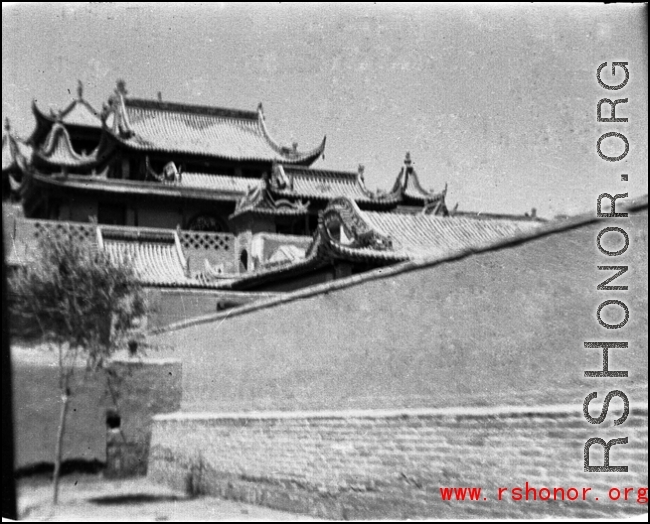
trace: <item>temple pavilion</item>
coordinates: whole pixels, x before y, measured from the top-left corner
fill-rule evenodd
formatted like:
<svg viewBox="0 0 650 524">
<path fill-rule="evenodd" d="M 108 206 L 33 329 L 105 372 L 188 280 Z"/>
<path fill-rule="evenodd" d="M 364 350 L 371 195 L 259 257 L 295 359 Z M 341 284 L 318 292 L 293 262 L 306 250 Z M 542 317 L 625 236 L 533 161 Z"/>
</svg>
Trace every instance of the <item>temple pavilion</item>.
<svg viewBox="0 0 650 524">
<path fill-rule="evenodd" d="M 17 138 L 7 122 L 2 143 L 3 201 L 20 202 L 23 216 L 15 219 L 9 261 L 26 260 L 34 254 L 34 241 L 40 234 L 67 234 L 82 242 L 91 242 L 115 256 L 129 256 L 139 269 L 143 282 L 149 286 L 233 290 L 292 289 L 432 254 L 451 252 L 516 235 L 540 224 L 536 217 L 463 213 L 446 207 L 446 187 L 439 191 L 424 189 L 408 152 L 390 189 L 373 191 L 366 186 L 364 166 L 351 171 L 332 171 L 313 166 L 325 152 L 326 139 L 309 149 L 279 144 L 268 129 L 261 103 L 254 111 L 186 104 L 130 97 L 124 82 L 119 80 L 115 89 L 100 109 L 87 102 L 80 82 L 75 99 L 64 109 L 45 111 L 35 100 L 32 105 L 36 128 L 28 138 Z"/>
</svg>

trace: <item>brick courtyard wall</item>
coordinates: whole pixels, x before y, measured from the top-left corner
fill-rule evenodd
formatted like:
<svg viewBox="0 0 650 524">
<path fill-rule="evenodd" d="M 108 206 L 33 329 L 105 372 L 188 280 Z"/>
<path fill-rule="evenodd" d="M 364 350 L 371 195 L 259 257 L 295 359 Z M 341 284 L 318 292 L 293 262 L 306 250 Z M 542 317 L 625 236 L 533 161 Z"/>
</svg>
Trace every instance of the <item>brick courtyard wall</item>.
<svg viewBox="0 0 650 524">
<path fill-rule="evenodd" d="M 180 408 L 181 390 L 181 364 L 177 360 L 133 360 L 115 361 L 108 369 L 111 373 L 109 389 L 107 375 L 103 372 L 86 374 L 84 368 L 78 368 L 72 388 L 73 396 L 69 406 L 67 426 L 63 447 L 63 460 L 77 459 L 106 462 L 115 475 L 146 472 L 146 462 L 149 443 L 151 418 L 154 414 L 174 412 Z M 58 388 L 58 369 L 54 360 L 45 355 L 12 350 L 16 455 L 16 468 L 21 469 L 41 463 L 52 463 L 60 410 L 60 394 Z M 113 409 L 121 418 L 120 431 L 107 432 L 106 415 Z M 140 460 L 120 459 L 123 453 L 140 454 Z M 107 460 L 107 439 L 112 442 L 112 462 Z M 124 469 L 129 460 L 131 471 Z"/>
<path fill-rule="evenodd" d="M 617 380 L 615 385 L 628 393 L 632 403 L 647 399 L 648 360 L 647 211 L 617 222 L 630 236 L 630 249 L 614 261 L 597 251 L 596 238 L 603 222 L 590 223 L 520 243 L 440 263 L 397 272 L 391 267 L 353 286 L 342 280 L 284 295 L 270 307 L 244 306 L 243 311 L 229 310 L 211 320 L 154 336 L 153 341 L 175 349 L 165 354 L 183 360 L 183 406 L 185 411 L 218 412 L 272 410 L 379 409 L 426 407 L 567 404 L 581 405 L 586 394 L 599 390 L 601 399 L 612 387 L 612 379 L 584 378 L 584 371 L 602 368 L 602 352 L 584 349 L 585 340 L 628 340 L 630 348 L 610 350 L 610 369 L 629 369 L 629 378 Z M 615 334 L 597 324 L 596 308 L 605 299 L 622 299 L 630 309 L 629 322 Z M 597 265 L 629 265 L 629 271 L 615 282 L 631 286 L 629 291 L 599 291 L 595 288 L 613 272 L 597 270 Z"/>
<path fill-rule="evenodd" d="M 335 518 L 480 517 L 619 516 L 645 512 L 647 507 L 633 501 L 603 502 L 609 488 L 647 488 L 647 208 L 615 223 L 629 233 L 630 248 L 614 261 L 596 249 L 598 231 L 612 222 L 574 222 L 538 237 L 433 263 L 415 262 L 302 290 L 185 325 L 152 338 L 184 363 L 183 414 L 158 418 L 154 430 L 150 474 L 153 479 L 187 489 Z M 592 487 L 594 498 L 584 502 L 496 502 L 496 487 L 522 487 L 526 483 L 540 487 Z M 631 444 L 611 448 L 611 465 L 630 465 L 630 474 L 584 474 L 582 449 L 587 438 L 618 438 L 626 436 Z M 612 428 L 612 422 L 621 412 L 621 400 L 614 399 L 606 423 L 594 427 L 581 414 L 584 397 L 598 391 L 592 415 L 597 416 L 606 393 L 621 388 L 630 398 L 631 414 L 623 426 Z M 602 369 L 602 352 L 584 349 L 584 341 L 628 340 L 629 348 L 610 350 L 609 368 L 629 370 L 629 378 L 584 378 L 584 371 Z M 614 333 L 597 324 L 597 305 L 608 299 L 624 300 L 630 311 L 629 322 Z M 438 487 L 486 488 L 488 501 L 459 503 L 441 502 Z M 630 285 L 629 291 L 598 291 L 596 287 L 613 273 L 597 270 L 598 265 L 628 265 L 628 271 L 615 285 Z M 593 461 L 602 460 L 602 451 L 593 446 Z M 349 410 L 368 410 L 363 414 L 349 414 Z M 328 417 L 322 410 L 339 412 Z"/>
<path fill-rule="evenodd" d="M 150 458 L 149 478 L 195 494 L 206 493 L 324 518 L 345 519 L 469 518 L 620 517 L 647 513 L 647 504 L 637 503 L 637 487 L 647 487 L 647 404 L 633 409 L 624 427 L 599 429 L 596 433 L 606 440 L 627 435 L 631 445 L 612 447 L 611 465 L 630 465 L 629 473 L 592 474 L 583 472 L 583 443 L 594 435 L 594 428 L 585 423 L 579 406 L 546 406 L 538 409 L 486 408 L 352 412 L 276 413 L 226 415 L 175 414 L 155 417 Z M 482 487 L 479 501 L 442 501 L 439 487 Z M 512 501 L 511 488 L 526 487 L 526 482 L 537 490 L 537 501 Z M 634 492 L 616 502 L 608 498 L 610 488 L 635 487 Z M 602 448 L 592 448 L 592 463 L 602 463 Z M 567 491 L 571 487 L 578 488 L 579 500 L 569 501 Z M 551 489 L 550 501 L 539 500 L 543 487 Z M 565 489 L 564 502 L 560 491 L 553 500 L 553 487 Z M 497 500 L 500 486 L 510 489 Z M 582 500 L 583 488 L 593 488 Z"/>
</svg>

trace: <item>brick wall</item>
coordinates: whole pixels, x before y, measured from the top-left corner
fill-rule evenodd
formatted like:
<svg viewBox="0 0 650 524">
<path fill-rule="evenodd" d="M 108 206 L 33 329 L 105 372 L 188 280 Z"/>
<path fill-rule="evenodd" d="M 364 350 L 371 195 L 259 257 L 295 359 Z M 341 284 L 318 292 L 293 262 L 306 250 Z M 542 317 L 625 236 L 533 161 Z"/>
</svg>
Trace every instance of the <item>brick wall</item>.
<svg viewBox="0 0 650 524">
<path fill-rule="evenodd" d="M 106 462 L 107 434 L 106 418 L 108 410 L 115 410 L 121 419 L 120 430 L 113 437 L 114 444 L 136 444 L 148 450 L 151 418 L 153 414 L 174 412 L 180 408 L 181 390 L 181 364 L 177 360 L 136 360 L 115 361 L 110 368 L 110 380 L 105 372 L 88 373 L 81 367 L 77 370 L 72 388 L 73 395 L 68 413 L 67 428 L 64 440 L 64 460 L 77 459 Z M 12 349 L 12 357 L 15 416 L 16 468 L 22 468 L 43 462 L 52 464 L 60 410 L 60 394 L 58 388 L 58 370 L 53 354 L 23 350 Z M 146 469 L 140 464 L 140 473 Z"/>
<path fill-rule="evenodd" d="M 623 428 L 594 428 L 585 422 L 579 406 L 548 406 L 541 408 L 480 408 L 353 412 L 273 413 L 226 415 L 174 414 L 155 417 L 149 471 L 150 479 L 192 492 L 214 495 L 327 518 L 344 519 L 468 518 L 621 517 L 647 513 L 647 506 L 633 500 L 613 502 L 606 497 L 611 487 L 647 487 L 647 404 L 633 409 Z M 629 465 L 629 473 L 583 473 L 583 447 L 586 439 L 596 436 L 606 439 L 628 436 L 631 444 L 612 447 L 611 465 Z M 525 487 L 525 481 L 535 488 L 578 487 L 580 495 L 579 501 L 512 501 L 508 491 L 498 502 L 498 487 Z M 442 502 L 439 487 L 482 487 L 480 501 Z M 592 464 L 602 463 L 602 449 L 592 448 Z M 592 487 L 586 501 L 581 501 L 583 487 Z"/>
<path fill-rule="evenodd" d="M 279 295 L 279 293 L 263 292 L 243 292 L 216 290 L 176 289 L 148 288 L 146 294 L 152 310 L 149 314 L 147 326 L 151 330 L 185 320 L 215 313 L 219 311 Z"/>
<path fill-rule="evenodd" d="M 151 478 L 189 489 L 334 518 L 542 517 L 555 515 L 585 517 L 630 515 L 646 511 L 646 505 L 604 502 L 609 487 L 647 487 L 647 210 L 616 223 L 629 233 L 630 249 L 614 263 L 630 266 L 622 282 L 630 291 L 599 292 L 596 286 L 609 276 L 596 267 L 613 263 L 595 247 L 602 222 L 584 223 L 532 239 L 437 263 L 411 263 L 292 293 L 155 336 L 153 341 L 167 347 L 184 363 L 183 410 L 187 412 L 241 412 L 231 416 L 174 415 L 156 420 L 151 458 Z M 584 340 L 609 340 L 613 334 L 596 322 L 596 309 L 604 299 L 624 299 L 630 310 L 629 322 L 614 337 L 629 342 L 629 349 L 610 351 L 610 369 L 629 369 L 629 379 L 585 379 L 583 371 L 602 367 L 602 352 L 584 350 Z M 537 487 L 591 487 L 600 499 L 581 502 L 496 502 L 496 487 L 523 487 L 526 481 Z M 593 427 L 580 412 L 585 395 L 597 390 L 600 400 L 613 388 L 622 389 L 630 399 L 632 414 L 621 428 L 612 429 L 613 412 L 605 425 Z M 630 464 L 630 474 L 584 474 L 582 450 L 588 437 L 615 438 L 629 435 L 630 445 L 612 449 L 612 464 Z M 441 502 L 438 487 L 481 487 L 487 490 L 487 502 Z M 304 414 L 298 410 L 351 410 L 374 410 L 365 414 Z M 401 413 L 377 413 L 377 409 L 401 409 Z M 251 411 L 274 410 L 276 414 L 253 415 Z M 458 412 L 441 411 L 453 406 Z"/>
<path fill-rule="evenodd" d="M 618 221 L 630 236 L 630 249 L 614 261 L 597 250 L 596 238 L 603 224 L 591 223 L 521 243 L 399 273 L 375 272 L 376 279 L 345 287 L 344 279 L 331 284 L 342 287 L 306 289 L 282 296 L 273 307 L 227 312 L 219 318 L 156 336 L 152 341 L 175 349 L 167 354 L 183 360 L 183 406 L 186 411 L 222 411 L 348 409 L 384 409 L 422 407 L 581 404 L 586 394 L 599 390 L 601 397 L 611 390 L 612 379 L 584 378 L 584 370 L 602 368 L 602 352 L 584 349 L 585 340 L 607 340 L 614 335 L 596 322 L 596 309 L 604 299 L 624 299 L 630 310 L 629 322 L 615 334 L 615 340 L 629 341 L 629 349 L 610 351 L 610 369 L 630 369 L 630 378 L 616 381 L 615 386 L 629 394 L 632 404 L 647 399 L 648 371 L 647 211 Z M 629 291 L 598 292 L 597 287 L 611 272 L 597 270 L 597 265 L 629 265 L 629 271 L 616 281 L 631 286 Z"/>
</svg>

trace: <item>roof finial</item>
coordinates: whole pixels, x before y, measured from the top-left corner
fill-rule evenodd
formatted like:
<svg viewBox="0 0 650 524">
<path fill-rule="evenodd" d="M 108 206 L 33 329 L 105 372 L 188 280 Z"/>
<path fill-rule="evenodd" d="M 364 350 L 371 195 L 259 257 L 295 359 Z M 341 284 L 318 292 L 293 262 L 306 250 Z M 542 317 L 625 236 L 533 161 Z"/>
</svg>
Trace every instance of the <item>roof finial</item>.
<svg viewBox="0 0 650 524">
<path fill-rule="evenodd" d="M 126 88 L 126 82 L 122 79 L 118 79 L 116 83 L 116 93 L 126 96 L 128 92 Z"/>
<path fill-rule="evenodd" d="M 162 95 L 161 91 L 158 91 L 157 94 L 157 98 L 159 102 L 162 102 Z"/>
<path fill-rule="evenodd" d="M 407 152 L 405 158 L 404 162 L 406 166 L 411 166 L 412 162 L 410 152 Z"/>
<path fill-rule="evenodd" d="M 11 126 L 9 117 L 6 117 L 5 119 L 5 123 L 4 128 L 7 133 L 9 133 L 11 129 Z"/>
<path fill-rule="evenodd" d="M 297 141 L 293 141 L 292 144 L 293 151 L 296 152 L 298 149 L 298 143 Z"/>
<path fill-rule="evenodd" d="M 262 102 L 259 102 L 257 109 L 258 114 L 259 114 L 264 118 L 263 110 L 263 106 Z"/>
<path fill-rule="evenodd" d="M 77 91 L 77 95 L 79 100 L 81 100 L 83 97 L 83 84 L 81 80 L 78 80 Z"/>
<path fill-rule="evenodd" d="M 100 113 L 100 119 L 102 123 L 102 125 L 106 124 L 110 111 L 108 104 L 104 102 L 102 105 L 102 110 Z"/>
<path fill-rule="evenodd" d="M 364 175 L 365 167 L 363 164 L 359 164 L 358 167 L 358 173 L 359 177 L 363 182 L 364 180 Z"/>
</svg>

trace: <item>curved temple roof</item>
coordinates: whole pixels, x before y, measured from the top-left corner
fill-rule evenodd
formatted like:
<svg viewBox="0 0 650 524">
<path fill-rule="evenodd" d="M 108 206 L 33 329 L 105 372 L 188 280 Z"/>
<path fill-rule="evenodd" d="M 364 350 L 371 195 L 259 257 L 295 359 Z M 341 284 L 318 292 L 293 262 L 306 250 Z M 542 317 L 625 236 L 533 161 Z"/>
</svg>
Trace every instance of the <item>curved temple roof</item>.
<svg viewBox="0 0 650 524">
<path fill-rule="evenodd" d="M 414 203 L 421 204 L 437 202 L 442 202 L 444 207 L 444 201 L 446 194 L 447 186 L 441 192 L 437 192 L 433 189 L 429 190 L 424 189 L 415 170 L 412 165 L 411 155 L 407 151 L 404 164 L 395 182 L 394 188 L 401 187 L 401 192 L 405 201 L 414 201 Z M 442 212 L 446 215 L 446 206 Z"/>
<path fill-rule="evenodd" d="M 91 155 L 82 155 L 77 153 L 73 147 L 68 132 L 61 122 L 56 122 L 48 134 L 44 143 L 40 148 L 35 151 L 35 156 L 39 159 L 49 164 L 64 167 L 82 167 L 94 164 L 97 160 L 97 149 Z"/>
<path fill-rule="evenodd" d="M 391 205 L 398 204 L 401 200 L 401 196 L 397 190 L 389 193 L 381 192 L 372 192 L 366 186 L 361 172 L 350 172 L 315 169 L 296 166 L 274 165 L 269 187 L 273 194 L 284 197 L 307 198 L 315 200 L 330 200 L 334 198 L 347 197 L 361 203 L 367 203 Z"/>
<path fill-rule="evenodd" d="M 440 192 L 424 190 L 412 165 L 409 152 L 407 153 L 405 163 L 390 191 L 371 191 L 366 187 L 363 175 L 363 166 L 359 166 L 359 172 L 332 171 L 294 166 L 275 165 L 268 189 L 274 194 L 279 196 L 305 198 L 316 200 L 329 200 L 337 198 L 348 198 L 360 204 L 370 204 L 381 207 L 402 204 L 423 205 L 428 204 L 430 213 L 448 215 L 445 203 L 446 187 Z"/>
<path fill-rule="evenodd" d="M 266 127 L 261 103 L 257 112 L 129 98 L 118 87 L 102 117 L 111 129 L 113 135 L 125 146 L 140 151 L 154 151 L 209 156 L 238 161 L 255 161 L 280 162 L 292 164 L 309 165 L 324 153 L 325 137 L 320 145 L 309 151 L 299 151 L 295 148 L 281 147 L 270 135 Z"/>
</svg>

